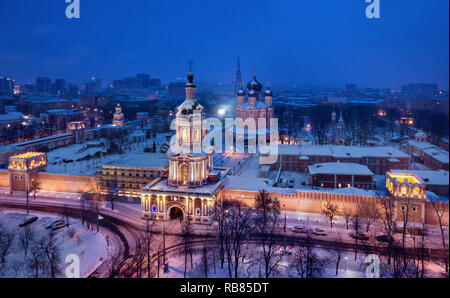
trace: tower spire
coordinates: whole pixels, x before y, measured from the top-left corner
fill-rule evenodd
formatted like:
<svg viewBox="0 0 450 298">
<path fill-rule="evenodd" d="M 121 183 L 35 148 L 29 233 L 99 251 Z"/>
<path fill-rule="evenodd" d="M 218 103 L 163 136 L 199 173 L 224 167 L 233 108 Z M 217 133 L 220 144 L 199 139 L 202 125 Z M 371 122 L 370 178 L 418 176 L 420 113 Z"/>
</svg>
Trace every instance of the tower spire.
<svg viewBox="0 0 450 298">
<path fill-rule="evenodd" d="M 235 92 L 241 88 L 242 84 L 241 72 L 240 65 L 240 58 L 238 55 L 237 62 L 237 67 L 235 79 L 235 85 L 234 90 Z"/>
<path fill-rule="evenodd" d="M 192 74 L 192 69 L 193 61 L 191 58 L 188 60 L 189 68 L 189 73 Z"/>
</svg>

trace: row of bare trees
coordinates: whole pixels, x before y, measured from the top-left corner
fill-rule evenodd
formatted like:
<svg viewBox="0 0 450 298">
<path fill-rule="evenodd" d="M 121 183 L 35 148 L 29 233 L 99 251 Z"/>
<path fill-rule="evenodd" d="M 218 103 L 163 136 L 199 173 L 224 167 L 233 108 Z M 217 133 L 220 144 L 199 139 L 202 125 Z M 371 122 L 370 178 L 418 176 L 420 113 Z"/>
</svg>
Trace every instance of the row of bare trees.
<svg viewBox="0 0 450 298">
<path fill-rule="evenodd" d="M 259 276 L 267 278 L 280 276 L 282 270 L 286 270 L 295 276 L 306 278 L 320 277 L 323 273 L 327 259 L 319 257 L 308 240 L 306 246 L 297 246 L 295 242 L 289 244 L 294 253 L 287 252 L 287 244 L 280 214 L 280 204 L 278 199 L 271 196 L 266 191 L 260 191 L 254 200 L 254 208 L 243 206 L 240 202 L 221 198 L 217 199 L 214 206 L 215 232 L 217 239 L 217 249 L 219 253 L 220 267 L 227 270 L 229 277 L 235 278 L 252 276 L 259 271 Z M 287 265 L 283 260 L 286 255 L 290 255 L 290 261 Z M 249 248 L 251 239 L 253 247 Z"/>
<path fill-rule="evenodd" d="M 62 263 L 60 249 L 56 240 L 53 232 L 38 238 L 36 233 L 32 227 L 28 226 L 23 227 L 16 238 L 15 233 L 0 225 L 0 274 L 4 273 L 11 269 L 16 275 L 16 277 L 23 276 L 22 273 L 28 273 L 30 277 L 39 278 L 54 278 L 60 275 Z M 22 250 L 24 254 L 23 261 L 16 261 L 8 265 L 7 256 L 18 248 Z"/>
<path fill-rule="evenodd" d="M 324 205 L 321 213 L 330 223 L 330 227 L 333 228 L 333 224 L 339 216 L 343 217 L 345 221 L 347 230 L 352 226 L 355 245 L 355 260 L 357 259 L 358 247 L 358 240 L 363 250 L 369 253 L 373 252 L 376 253 L 377 249 L 380 245 L 377 241 L 370 241 L 358 236 L 362 233 L 368 234 L 372 226 L 377 223 L 381 224 L 383 234 L 382 237 L 386 243 L 387 265 L 385 268 L 386 275 L 392 276 L 397 278 L 406 277 L 424 277 L 425 265 L 429 257 L 429 250 L 425 248 L 425 235 L 428 231 L 424 223 L 421 227 L 412 224 L 413 200 L 406 198 L 391 198 L 380 194 L 377 199 L 379 203 L 371 202 L 362 203 L 358 204 L 356 212 L 346 208 L 340 209 L 338 205 L 328 201 Z M 445 270 L 448 275 L 448 252 L 446 235 L 444 226 L 446 216 L 448 219 L 448 206 L 432 199 L 431 204 L 435 212 L 441 234 L 442 244 L 442 257 Z M 413 243 L 412 250 L 407 244 L 409 238 Z M 396 234 L 400 234 L 399 240 L 396 239 Z M 373 238 L 380 237 L 375 234 Z"/>
</svg>

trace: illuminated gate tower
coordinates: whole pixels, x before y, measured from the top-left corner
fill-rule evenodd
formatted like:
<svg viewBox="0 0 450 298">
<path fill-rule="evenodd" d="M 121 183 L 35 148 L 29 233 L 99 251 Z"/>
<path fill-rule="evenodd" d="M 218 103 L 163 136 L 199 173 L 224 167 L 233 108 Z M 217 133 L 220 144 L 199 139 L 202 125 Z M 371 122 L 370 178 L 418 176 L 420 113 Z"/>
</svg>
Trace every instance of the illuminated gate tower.
<svg viewBox="0 0 450 298">
<path fill-rule="evenodd" d="M 142 218 L 148 218 L 152 216 L 158 220 L 168 220 L 176 218 L 182 218 L 196 223 L 211 224 L 211 210 L 214 200 L 224 185 L 220 178 L 223 174 L 221 169 L 213 169 L 212 154 L 204 152 L 201 145 L 207 129 L 201 125 L 204 118 L 204 108 L 196 101 L 196 87 L 194 83 L 194 77 L 190 71 L 186 85 L 186 99 L 177 109 L 175 122 L 176 126 L 176 152 L 169 155 L 169 166 L 168 177 L 156 179 L 142 189 L 140 194 L 142 207 Z"/>
<path fill-rule="evenodd" d="M 29 152 L 9 157 L 9 167 L 8 167 L 10 179 L 10 192 L 17 191 L 25 191 L 30 188 L 33 179 L 37 179 L 36 177 L 38 172 L 45 171 L 47 166 L 47 158 L 45 153 L 35 152 Z"/>
<path fill-rule="evenodd" d="M 425 222 L 426 185 L 425 185 L 424 181 L 415 174 L 399 170 L 393 170 L 386 173 L 386 185 L 387 195 L 393 199 L 396 205 L 394 209 L 394 217 L 397 221 L 401 221 L 408 216 L 408 222 L 415 223 L 421 223 Z"/>
</svg>

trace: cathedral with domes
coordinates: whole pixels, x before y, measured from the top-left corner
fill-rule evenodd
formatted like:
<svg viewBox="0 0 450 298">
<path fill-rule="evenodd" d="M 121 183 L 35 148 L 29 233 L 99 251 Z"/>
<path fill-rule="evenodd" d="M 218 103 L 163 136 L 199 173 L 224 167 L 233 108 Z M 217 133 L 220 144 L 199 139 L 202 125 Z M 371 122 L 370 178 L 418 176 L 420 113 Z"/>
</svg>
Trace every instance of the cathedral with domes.
<svg viewBox="0 0 450 298">
<path fill-rule="evenodd" d="M 256 129 L 258 129 L 258 119 L 262 118 L 266 120 L 266 128 L 269 132 L 270 124 L 270 119 L 274 117 L 274 111 L 272 103 L 273 94 L 269 87 L 263 92 L 263 85 L 257 80 L 255 74 L 251 81 L 247 85 L 246 91 L 243 90 L 241 86 L 237 93 L 237 101 L 235 113 L 236 118 L 239 118 L 245 121 L 246 119 L 253 118 L 256 123 Z"/>
</svg>

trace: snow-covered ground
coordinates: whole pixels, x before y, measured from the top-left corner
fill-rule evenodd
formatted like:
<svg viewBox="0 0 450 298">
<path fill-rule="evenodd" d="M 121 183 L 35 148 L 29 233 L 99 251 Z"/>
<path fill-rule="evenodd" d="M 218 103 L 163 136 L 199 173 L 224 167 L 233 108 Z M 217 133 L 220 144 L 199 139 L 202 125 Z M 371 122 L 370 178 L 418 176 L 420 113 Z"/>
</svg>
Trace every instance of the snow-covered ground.
<svg viewBox="0 0 450 298">
<path fill-rule="evenodd" d="M 92 231 L 81 225 L 80 221 L 68 218 L 70 226 L 55 231 L 54 234 L 56 245 L 59 250 L 61 275 L 60 273 L 58 277 L 65 277 L 65 269 L 66 267 L 65 260 L 68 255 L 73 254 L 78 255 L 80 262 L 80 276 L 83 277 L 105 259 L 107 255 L 105 235 L 101 232 Z M 27 261 L 30 257 L 30 252 L 31 248 L 28 249 L 27 257 L 25 257 L 24 250 L 20 244 L 20 236 L 23 232 L 25 228 L 19 226 L 27 216 L 25 213 L 11 212 L 3 212 L 0 212 L 0 226 L 5 230 L 14 232 L 14 239 L 11 248 L 11 252 L 7 257 L 3 269 L 0 269 L 0 277 L 33 277 L 33 272 L 28 270 Z M 34 212 L 30 214 L 38 216 L 38 220 L 28 225 L 35 234 L 35 239 L 38 240 L 50 234 L 51 230 L 45 227 L 57 220 L 63 219 L 59 216 L 52 216 L 40 213 Z"/>
</svg>

